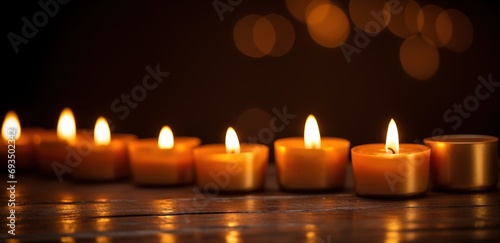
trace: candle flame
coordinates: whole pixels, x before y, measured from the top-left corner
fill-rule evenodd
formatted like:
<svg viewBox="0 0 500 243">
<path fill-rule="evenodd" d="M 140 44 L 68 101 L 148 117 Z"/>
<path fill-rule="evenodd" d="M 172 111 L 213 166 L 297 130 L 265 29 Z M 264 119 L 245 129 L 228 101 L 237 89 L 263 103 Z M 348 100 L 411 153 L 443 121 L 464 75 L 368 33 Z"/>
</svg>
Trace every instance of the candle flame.
<svg viewBox="0 0 500 243">
<path fill-rule="evenodd" d="M 109 145 L 111 140 L 111 137 L 109 125 L 107 121 L 104 117 L 100 116 L 97 120 L 95 125 L 94 134 L 94 141 L 96 145 Z"/>
<path fill-rule="evenodd" d="M 76 128 L 75 119 L 73 114 L 70 108 L 64 108 L 60 115 L 58 122 L 57 129 L 57 134 L 59 139 L 65 140 L 69 143 L 74 143 L 76 139 Z"/>
<path fill-rule="evenodd" d="M 304 141 L 305 147 L 309 149 L 314 148 L 320 148 L 321 146 L 321 138 L 318 124 L 314 116 L 313 115 L 309 115 L 306 120 L 304 131 Z"/>
<path fill-rule="evenodd" d="M 388 126 L 386 141 L 386 153 L 391 154 L 398 154 L 399 152 L 399 140 L 397 127 L 395 122 L 392 118 Z"/>
<path fill-rule="evenodd" d="M 226 133 L 225 141 L 226 151 L 228 153 L 236 153 L 236 154 L 240 153 L 240 144 L 237 135 L 235 131 L 232 127 L 229 127 Z"/>
<path fill-rule="evenodd" d="M 158 147 L 161 149 L 170 149 L 174 147 L 174 140 L 173 133 L 170 127 L 168 126 L 163 126 L 163 127 L 160 132 L 158 142 Z"/>
<path fill-rule="evenodd" d="M 10 110 L 12 111 L 8 111 L 5 117 L 2 127 L 2 137 L 6 140 L 12 139 L 12 136 L 12 135 L 16 135 L 13 137 L 15 141 L 16 140 L 19 139 L 21 132 L 21 128 L 19 120 L 17 115 L 14 111 Z M 15 132 L 16 133 L 9 132 L 10 129 L 14 128 Z"/>
</svg>

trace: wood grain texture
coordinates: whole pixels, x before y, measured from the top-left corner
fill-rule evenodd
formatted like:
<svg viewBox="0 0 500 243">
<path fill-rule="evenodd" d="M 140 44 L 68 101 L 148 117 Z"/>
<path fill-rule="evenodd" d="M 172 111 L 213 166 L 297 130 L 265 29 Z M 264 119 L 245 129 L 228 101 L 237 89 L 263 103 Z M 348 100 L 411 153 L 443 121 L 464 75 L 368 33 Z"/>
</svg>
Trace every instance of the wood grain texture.
<svg viewBox="0 0 500 243">
<path fill-rule="evenodd" d="M 190 242 L 196 241 L 211 242 L 324 242 L 347 241 L 383 241 L 388 242 L 411 241 L 494 241 L 500 239 L 500 190 L 476 193 L 453 193 L 431 192 L 422 197 L 407 199 L 376 199 L 357 197 L 352 190 L 352 174 L 349 168 L 345 190 L 312 194 L 281 192 L 277 186 L 274 167 L 269 167 L 265 191 L 246 194 L 232 194 L 206 195 L 197 192 L 193 185 L 167 188 L 138 187 L 127 181 L 101 184 L 83 183 L 66 180 L 61 183 L 54 179 L 43 178 L 36 174 L 19 174 L 16 195 L 16 236 L 5 239 L 7 230 L 6 223 L 1 225 L 2 242 Z M 4 202 L 1 210 L 5 222 L 8 207 Z M 6 202 L 9 194 L 2 194 L 2 201 Z"/>
</svg>

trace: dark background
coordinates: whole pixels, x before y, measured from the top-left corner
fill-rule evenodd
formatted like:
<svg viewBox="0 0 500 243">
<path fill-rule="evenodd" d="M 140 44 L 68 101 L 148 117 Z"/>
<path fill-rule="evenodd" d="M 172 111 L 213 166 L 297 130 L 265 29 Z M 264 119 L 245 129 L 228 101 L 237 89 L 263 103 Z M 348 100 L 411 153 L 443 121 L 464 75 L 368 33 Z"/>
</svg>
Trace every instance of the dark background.
<svg viewBox="0 0 500 243">
<path fill-rule="evenodd" d="M 330 49 L 318 45 L 311 39 L 304 24 L 296 21 L 287 10 L 284 1 L 255 1 L 245 0 L 232 11 L 224 13 L 224 22 L 220 20 L 211 1 L 72 1 L 60 8 L 27 44 L 21 44 L 19 53 L 15 54 L 6 36 L 10 32 L 21 34 L 22 17 L 32 18 L 34 13 L 41 10 L 36 1 L 9 1 L 2 3 L 3 37 L 2 43 L 3 71 L 0 111 L 2 115 L 13 108 L 18 114 L 24 127 L 31 126 L 55 128 L 60 111 L 66 106 L 73 108 L 79 128 L 92 128 L 98 115 L 105 115 L 116 127 L 115 132 L 133 133 L 141 137 L 156 137 L 162 125 L 169 124 L 176 135 L 198 136 L 205 143 L 222 143 L 228 125 L 235 125 L 241 141 L 248 141 L 248 136 L 257 136 L 261 129 L 268 128 L 273 108 L 283 111 L 284 105 L 289 113 L 298 115 L 282 131 L 273 134 L 274 139 L 292 136 L 302 136 L 306 116 L 311 113 L 316 115 L 323 136 L 346 137 L 354 145 L 384 141 L 387 125 L 391 117 L 395 118 L 400 132 L 400 141 L 409 142 L 431 136 L 435 129 L 442 129 L 446 134 L 465 133 L 484 134 L 500 136 L 500 93 L 499 88 L 487 99 L 456 129 L 443 119 L 443 113 L 455 103 L 462 104 L 466 97 L 474 94 L 479 75 L 499 80 L 499 24 L 498 9 L 491 1 L 431 1 L 444 9 L 456 8 L 468 16 L 474 26 L 474 39 L 471 47 L 464 53 L 454 53 L 443 48 L 439 50 L 441 60 L 439 69 L 433 77 L 424 81 L 414 79 L 406 74 L 399 63 L 399 48 L 403 40 L 384 29 L 359 55 L 353 55 L 351 64 L 347 63 L 340 48 Z M 249 14 L 267 15 L 271 13 L 281 14 L 293 24 L 296 36 L 295 44 L 288 54 L 281 57 L 250 58 L 242 54 L 235 46 L 232 35 L 235 22 Z M 171 74 L 156 89 L 147 93 L 147 97 L 123 120 L 111 108 L 112 102 L 142 83 L 148 65 L 154 68 L 157 64 Z M 347 14 L 348 1 L 339 1 Z M 352 32 L 347 41 L 353 44 Z M 431 2 L 417 1 L 423 5 Z"/>
</svg>

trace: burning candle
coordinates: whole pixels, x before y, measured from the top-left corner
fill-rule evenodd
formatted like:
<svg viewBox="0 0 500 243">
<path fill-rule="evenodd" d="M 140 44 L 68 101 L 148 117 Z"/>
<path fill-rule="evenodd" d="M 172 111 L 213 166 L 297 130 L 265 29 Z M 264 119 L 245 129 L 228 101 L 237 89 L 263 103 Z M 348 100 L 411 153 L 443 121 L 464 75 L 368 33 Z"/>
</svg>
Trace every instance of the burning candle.
<svg viewBox="0 0 500 243">
<path fill-rule="evenodd" d="M 28 132 L 24 128 L 21 132 L 21 125 L 19 119 L 17 115 L 14 111 L 8 111 L 5 117 L 2 127 L 2 142 L 1 140 L 2 149 L 0 149 L 0 156 L 2 160 L 7 159 L 8 165 L 8 169 L 11 170 L 29 169 L 33 167 L 33 143 L 32 139 L 33 133 Z"/>
<path fill-rule="evenodd" d="M 127 177 L 130 172 L 129 162 L 127 148 L 127 144 L 136 138 L 136 136 L 131 134 L 111 134 L 108 122 L 104 117 L 99 117 L 96 122 L 94 132 L 93 140 L 90 138 L 83 138 L 78 142 L 83 143 L 85 139 L 86 143 L 90 144 L 89 148 L 92 149 L 86 154 L 82 154 L 80 163 L 75 165 L 71 174 L 72 178 L 83 180 L 113 180 Z"/>
<path fill-rule="evenodd" d="M 172 131 L 169 126 L 164 126 L 161 130 L 158 139 L 141 139 L 133 141 L 129 144 L 129 148 L 132 176 L 135 183 L 142 185 L 171 185 L 188 184 L 193 182 L 194 176 L 193 148 L 197 146 L 201 143 L 201 139 L 194 137 L 174 137 Z"/>
<path fill-rule="evenodd" d="M 79 162 L 79 157 L 75 156 L 75 151 L 71 146 L 76 144 L 77 138 L 76 129 L 76 125 L 73 113 L 70 108 L 64 108 L 60 115 L 57 126 L 57 132 L 47 132 L 35 137 L 35 151 L 37 167 L 40 172 L 45 175 L 57 175 L 58 170 L 61 169 L 61 165 L 66 167 L 68 172 L 73 170 L 69 167 L 71 167 Z"/>
<path fill-rule="evenodd" d="M 352 148 L 352 161 L 355 191 L 359 196 L 402 197 L 413 196 L 425 193 L 427 191 L 429 182 L 429 170 L 430 148 L 424 145 L 412 144 L 399 144 L 399 138 L 396 123 L 391 119 L 387 133 L 386 144 L 374 144 L 362 145 Z"/>
<path fill-rule="evenodd" d="M 474 191 L 493 189 L 496 188 L 498 180 L 498 139 L 497 137 L 482 135 L 443 135 L 424 139 L 425 144 L 431 147 L 431 176 L 434 188 L 449 190 Z"/>
<path fill-rule="evenodd" d="M 216 194 L 220 191 L 233 192 L 255 191 L 263 188 L 265 181 L 265 172 L 267 167 L 269 150 L 267 146 L 258 144 L 244 144 L 240 145 L 236 132 L 232 127 L 229 127 L 226 134 L 225 144 L 213 144 L 201 146 L 194 149 L 195 168 L 198 187 L 203 190 L 205 194 Z"/>
<path fill-rule="evenodd" d="M 274 142 L 278 182 L 281 188 L 287 190 L 326 190 L 342 188 L 345 180 L 345 170 L 349 151 L 350 143 L 347 139 L 332 137 L 321 137 L 318 124 L 314 116 L 310 114 L 306 121 L 304 131 L 304 137 L 296 137 L 279 139 Z"/>
</svg>

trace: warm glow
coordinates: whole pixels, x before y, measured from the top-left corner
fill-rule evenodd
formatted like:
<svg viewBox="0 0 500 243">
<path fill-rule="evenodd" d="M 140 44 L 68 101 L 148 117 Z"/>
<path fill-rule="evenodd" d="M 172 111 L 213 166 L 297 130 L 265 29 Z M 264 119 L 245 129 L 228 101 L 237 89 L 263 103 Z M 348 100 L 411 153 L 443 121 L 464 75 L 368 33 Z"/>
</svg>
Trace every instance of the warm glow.
<svg viewBox="0 0 500 243">
<path fill-rule="evenodd" d="M 6 114 L 2 127 L 2 137 L 6 140 L 12 139 L 12 133 L 8 133 L 10 128 L 14 128 L 15 129 L 15 133 L 14 140 L 17 140 L 20 136 L 21 132 L 21 128 L 19 120 L 17 115 L 14 111 L 10 111 Z"/>
<path fill-rule="evenodd" d="M 304 132 L 304 141 L 305 147 L 309 149 L 314 148 L 320 148 L 321 146 L 321 138 L 318 124 L 314 116 L 313 115 L 309 115 L 306 120 Z"/>
<path fill-rule="evenodd" d="M 299 0 L 301 1 L 293 0 L 286 0 L 285 2 L 288 10 L 295 18 L 301 22 L 305 22 L 308 14 L 313 8 L 319 5 L 326 4 L 330 1 L 328 0 Z"/>
<path fill-rule="evenodd" d="M 104 117 L 99 117 L 96 122 L 94 132 L 94 140 L 96 145 L 109 145 L 111 139 L 110 130 L 108 123 Z"/>
<path fill-rule="evenodd" d="M 406 39 L 402 44 L 400 48 L 400 61 L 403 68 L 407 74 L 416 79 L 422 80 L 426 80 L 432 77 L 437 71 L 439 67 L 440 59 L 438 49 L 434 46 L 430 40 L 423 36 L 413 36 Z"/>
<path fill-rule="evenodd" d="M 163 127 L 160 132 L 158 142 L 158 147 L 161 149 L 170 149 L 174 147 L 174 140 L 173 133 L 170 127 L 168 126 L 163 126 Z"/>
<path fill-rule="evenodd" d="M 438 17 L 436 21 L 436 30 L 438 38 L 443 45 L 448 49 L 452 51 L 461 53 L 465 51 L 469 48 L 472 43 L 473 39 L 473 28 L 472 24 L 467 16 L 458 10 L 454 9 L 449 9 L 442 12 Z"/>
<path fill-rule="evenodd" d="M 389 31 L 395 35 L 402 38 L 407 38 L 417 34 L 419 32 L 417 20 L 418 20 L 418 14 L 420 11 L 420 5 L 414 0 L 399 0 L 400 4 L 403 10 L 398 12 L 397 11 L 393 14 L 391 14 L 390 22 L 387 26 Z M 386 6 L 388 6 L 390 2 L 386 2 Z"/>
<path fill-rule="evenodd" d="M 240 19 L 235 25 L 233 31 L 233 39 L 237 48 L 244 54 L 250 57 L 259 58 L 267 55 L 275 57 L 281 56 L 289 52 L 295 41 L 295 32 L 292 24 L 283 16 L 276 14 L 271 14 L 264 16 L 251 14 Z"/>
<path fill-rule="evenodd" d="M 233 37 L 236 47 L 244 54 L 250 57 L 259 58 L 265 56 L 266 54 L 260 51 L 256 45 L 254 40 L 254 36 L 255 32 L 259 32 L 259 30 L 254 30 L 254 27 L 257 21 L 263 16 L 251 14 L 253 15 L 248 15 L 242 18 L 235 24 L 233 32 Z"/>
<path fill-rule="evenodd" d="M 368 1 L 364 0 L 349 0 L 349 11 L 350 17 L 354 25 L 358 28 L 370 34 L 377 34 L 383 30 L 391 20 L 391 13 L 386 0 L 372 0 Z"/>
<path fill-rule="evenodd" d="M 275 45 L 276 41 L 276 32 L 274 27 L 272 23 L 265 17 L 260 17 L 255 23 L 253 27 L 253 40 L 255 45 L 260 52 L 267 55 L 271 52 Z"/>
<path fill-rule="evenodd" d="M 229 127 L 226 134 L 225 140 L 226 152 L 229 153 L 236 153 L 236 154 L 240 152 L 240 144 L 237 135 L 235 131 L 232 127 Z"/>
<path fill-rule="evenodd" d="M 295 31 L 293 26 L 291 22 L 286 18 L 280 15 L 276 14 L 269 14 L 264 16 L 273 26 L 276 37 L 275 44 L 269 54 L 270 56 L 277 57 L 282 56 L 288 53 L 294 44 L 295 40 Z"/>
<path fill-rule="evenodd" d="M 309 34 L 314 41 L 320 45 L 329 48 L 334 48 L 342 45 L 349 35 L 350 27 L 349 21 L 346 15 L 341 8 L 336 5 L 329 3 L 328 3 L 315 6 L 307 13 L 306 22 Z"/>
<path fill-rule="evenodd" d="M 421 8 L 417 16 L 417 26 L 420 34 L 428 39 L 437 47 L 443 47 L 444 43 L 441 43 L 438 37 L 438 33 L 439 29 L 437 29 L 437 20 L 439 16 L 444 10 L 440 7 L 436 5 L 430 4 Z"/>
<path fill-rule="evenodd" d="M 395 122 L 392 118 L 391 120 L 388 127 L 386 141 L 386 146 L 385 146 L 387 154 L 398 154 L 399 152 L 399 140 L 397 127 Z"/>
<path fill-rule="evenodd" d="M 70 143 L 74 143 L 76 139 L 76 126 L 74 116 L 70 108 L 64 108 L 60 115 L 57 127 L 57 134 L 59 139 L 61 139 L 65 140 Z"/>
<path fill-rule="evenodd" d="M 239 232 L 235 230 L 232 230 L 228 232 L 226 236 L 226 243 L 237 243 L 242 242 L 241 239 Z"/>
</svg>

